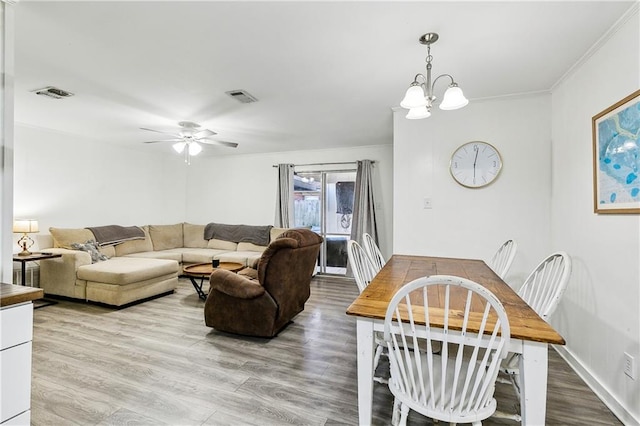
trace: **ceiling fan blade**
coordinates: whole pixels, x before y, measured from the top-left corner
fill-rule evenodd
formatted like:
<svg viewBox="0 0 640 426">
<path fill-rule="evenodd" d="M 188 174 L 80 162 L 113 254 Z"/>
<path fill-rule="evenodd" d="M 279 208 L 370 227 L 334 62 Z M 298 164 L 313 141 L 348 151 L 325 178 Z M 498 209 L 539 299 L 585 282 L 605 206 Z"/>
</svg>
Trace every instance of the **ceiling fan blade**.
<svg viewBox="0 0 640 426">
<path fill-rule="evenodd" d="M 162 131 L 146 128 L 141 128 L 139 129 L 144 130 L 159 133 L 163 134 L 167 134 L 175 137 L 179 137 L 181 136 L 175 133 Z"/>
<path fill-rule="evenodd" d="M 204 130 L 198 132 L 193 135 L 196 139 L 209 137 L 210 136 L 216 135 L 217 133 L 208 129 L 204 129 Z"/>
<path fill-rule="evenodd" d="M 225 146 L 228 147 L 235 148 L 239 145 L 236 143 L 231 142 L 216 140 L 209 139 L 207 138 L 202 138 L 204 139 L 200 139 L 197 141 L 204 144 L 215 145 Z"/>
<path fill-rule="evenodd" d="M 179 142 L 184 140 L 182 139 L 167 139 L 165 140 L 161 140 L 145 141 L 142 143 L 151 143 L 168 142 Z"/>
</svg>

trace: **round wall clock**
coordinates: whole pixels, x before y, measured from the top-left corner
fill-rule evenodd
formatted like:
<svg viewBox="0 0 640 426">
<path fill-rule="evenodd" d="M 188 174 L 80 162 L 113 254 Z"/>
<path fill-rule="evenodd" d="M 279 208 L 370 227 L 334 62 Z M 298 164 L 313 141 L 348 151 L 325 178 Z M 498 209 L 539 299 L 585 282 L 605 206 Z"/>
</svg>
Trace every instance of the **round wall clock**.
<svg viewBox="0 0 640 426">
<path fill-rule="evenodd" d="M 465 144 L 456 149 L 452 155 L 450 163 L 450 171 L 453 178 L 461 185 L 470 188 L 479 188 L 487 185 L 494 181 L 500 172 L 502 165 L 502 161 L 499 153 L 495 147 L 488 143 L 479 141 L 473 141 Z"/>
</svg>

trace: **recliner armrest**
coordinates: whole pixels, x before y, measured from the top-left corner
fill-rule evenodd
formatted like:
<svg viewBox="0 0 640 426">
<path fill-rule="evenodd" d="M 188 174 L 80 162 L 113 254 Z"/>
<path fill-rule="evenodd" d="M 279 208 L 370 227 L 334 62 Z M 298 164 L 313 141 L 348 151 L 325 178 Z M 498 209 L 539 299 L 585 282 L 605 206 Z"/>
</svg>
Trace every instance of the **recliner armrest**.
<svg viewBox="0 0 640 426">
<path fill-rule="evenodd" d="M 220 269 L 215 269 L 210 277 L 210 290 L 214 289 L 230 296 L 243 299 L 251 299 L 259 297 L 265 293 L 265 289 L 258 283 L 232 272 Z"/>
</svg>

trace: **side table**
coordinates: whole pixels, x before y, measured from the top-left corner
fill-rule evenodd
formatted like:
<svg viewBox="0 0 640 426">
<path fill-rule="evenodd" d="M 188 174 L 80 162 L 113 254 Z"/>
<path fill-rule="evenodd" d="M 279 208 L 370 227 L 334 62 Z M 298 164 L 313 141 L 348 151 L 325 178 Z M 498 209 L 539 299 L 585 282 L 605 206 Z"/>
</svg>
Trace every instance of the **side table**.
<svg viewBox="0 0 640 426">
<path fill-rule="evenodd" d="M 208 263 L 195 264 L 183 268 L 183 275 L 188 276 L 200 299 L 206 300 L 207 296 L 202 289 L 205 278 L 208 278 L 212 273 L 214 269 L 220 269 L 227 270 L 233 272 L 237 272 L 243 269 L 245 265 L 233 262 L 220 262 L 219 266 L 214 268 L 210 262 Z M 200 284 L 197 283 L 197 278 L 200 278 Z"/>
<path fill-rule="evenodd" d="M 13 261 L 21 263 L 21 280 L 20 284 L 25 287 L 26 277 L 26 263 L 32 261 L 37 261 L 47 259 L 59 258 L 63 256 L 60 254 L 41 252 L 35 252 L 27 256 L 21 256 L 14 254 L 12 258 Z M 46 304 L 39 304 L 39 306 L 35 307 L 36 309 L 42 307 L 57 303 L 51 300 L 41 299 Z"/>
</svg>

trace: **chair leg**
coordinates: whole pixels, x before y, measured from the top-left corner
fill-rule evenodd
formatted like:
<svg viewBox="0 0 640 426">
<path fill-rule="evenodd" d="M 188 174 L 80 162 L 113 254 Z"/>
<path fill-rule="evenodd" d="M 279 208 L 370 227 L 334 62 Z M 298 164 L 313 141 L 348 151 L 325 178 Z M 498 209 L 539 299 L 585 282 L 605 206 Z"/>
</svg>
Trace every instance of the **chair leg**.
<svg viewBox="0 0 640 426">
<path fill-rule="evenodd" d="M 391 422 L 393 426 L 397 426 L 399 422 L 400 406 L 399 400 L 396 398 L 394 398 L 394 402 L 392 412 L 392 422 Z"/>
<path fill-rule="evenodd" d="M 515 414 L 507 413 L 499 411 L 495 411 L 493 415 L 490 417 L 496 418 L 507 419 L 512 420 L 516 422 L 521 422 L 521 417 L 519 414 Z"/>
<path fill-rule="evenodd" d="M 383 346 L 382 345 L 378 345 L 375 352 L 373 361 L 374 369 L 375 370 L 379 362 L 379 360 L 383 350 Z"/>
<path fill-rule="evenodd" d="M 405 404 L 401 404 L 401 411 L 400 426 L 406 426 L 407 421 L 409 412 L 409 406 Z"/>
</svg>

